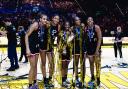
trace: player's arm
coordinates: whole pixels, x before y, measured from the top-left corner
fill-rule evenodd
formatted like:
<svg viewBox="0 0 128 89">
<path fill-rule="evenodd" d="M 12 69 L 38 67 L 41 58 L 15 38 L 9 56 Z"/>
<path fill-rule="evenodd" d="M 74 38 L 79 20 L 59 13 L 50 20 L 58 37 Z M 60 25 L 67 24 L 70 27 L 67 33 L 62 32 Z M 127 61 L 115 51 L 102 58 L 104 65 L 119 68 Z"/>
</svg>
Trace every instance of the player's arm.
<svg viewBox="0 0 128 89">
<path fill-rule="evenodd" d="M 96 31 L 98 39 L 96 51 L 96 55 L 98 53 L 101 45 L 102 35 L 100 27 L 97 25 L 96 26 Z"/>
</svg>

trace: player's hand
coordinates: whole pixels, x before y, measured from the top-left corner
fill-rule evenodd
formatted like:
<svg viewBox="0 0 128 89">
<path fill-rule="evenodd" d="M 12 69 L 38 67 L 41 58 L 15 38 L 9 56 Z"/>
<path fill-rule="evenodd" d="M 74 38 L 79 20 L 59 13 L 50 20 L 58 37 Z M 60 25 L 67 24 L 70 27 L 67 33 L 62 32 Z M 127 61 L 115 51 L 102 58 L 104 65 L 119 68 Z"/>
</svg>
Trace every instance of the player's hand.
<svg viewBox="0 0 128 89">
<path fill-rule="evenodd" d="M 99 56 L 99 51 L 96 50 L 95 55 L 98 56 Z"/>
<path fill-rule="evenodd" d="M 29 56 L 31 55 L 30 49 L 27 49 L 26 51 L 26 55 Z"/>
</svg>

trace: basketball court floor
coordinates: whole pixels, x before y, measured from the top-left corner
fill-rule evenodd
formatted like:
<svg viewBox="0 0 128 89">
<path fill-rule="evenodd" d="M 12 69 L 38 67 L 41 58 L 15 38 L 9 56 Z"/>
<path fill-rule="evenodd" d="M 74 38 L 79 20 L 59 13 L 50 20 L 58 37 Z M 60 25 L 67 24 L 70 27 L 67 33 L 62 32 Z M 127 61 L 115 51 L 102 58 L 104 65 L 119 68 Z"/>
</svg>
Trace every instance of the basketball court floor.
<svg viewBox="0 0 128 89">
<path fill-rule="evenodd" d="M 117 66 L 117 61 L 114 60 L 114 51 L 112 47 L 102 47 L 102 51 L 101 66 L 101 85 L 100 89 L 128 89 L 128 67 L 124 68 Z M 7 56 L 7 52 L 5 48 L 0 48 L 0 61 L 5 58 L 7 59 L 1 62 L 3 63 L 0 63 L 0 85 L 0 89 L 27 89 L 28 81 L 27 79 L 28 75 L 29 67 L 29 63 L 23 64 L 24 58 L 23 61 L 18 64 L 20 64 L 20 68 L 18 70 L 11 72 L 7 72 L 6 69 L 10 66 L 8 58 L 5 57 Z M 39 59 L 38 66 L 38 76 L 37 76 L 39 84 L 40 89 L 44 89 L 43 85 L 41 81 L 42 81 L 42 75 L 40 69 L 40 61 Z M 86 75 L 85 79 L 86 83 L 90 80 L 90 72 L 88 59 L 86 59 Z M 128 63 L 128 49 L 127 47 L 123 47 L 123 62 Z M 73 62 L 72 59 L 69 65 L 68 76 L 68 80 L 71 81 L 73 77 L 72 70 L 72 64 Z M 20 55 L 20 50 L 19 48 L 17 49 L 18 53 L 18 58 Z M 47 62 L 47 72 L 48 70 L 48 60 Z M 64 88 L 60 88 L 58 89 L 62 89 Z M 53 89 L 57 89 L 57 86 L 56 88 Z M 47 74 L 48 76 L 48 73 Z"/>
</svg>

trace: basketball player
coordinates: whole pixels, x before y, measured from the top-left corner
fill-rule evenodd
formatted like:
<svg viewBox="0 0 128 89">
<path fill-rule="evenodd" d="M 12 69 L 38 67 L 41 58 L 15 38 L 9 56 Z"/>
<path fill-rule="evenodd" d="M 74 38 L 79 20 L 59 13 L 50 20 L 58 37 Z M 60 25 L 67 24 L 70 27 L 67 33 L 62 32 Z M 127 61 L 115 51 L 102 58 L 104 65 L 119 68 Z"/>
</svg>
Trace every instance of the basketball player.
<svg viewBox="0 0 128 89">
<path fill-rule="evenodd" d="M 39 32 L 38 33 L 39 37 L 38 35 L 39 39 L 39 47 L 40 51 L 41 63 L 41 69 L 43 76 L 44 83 L 45 87 L 47 86 L 48 82 L 48 78 L 46 78 L 46 55 L 47 49 L 48 37 L 47 33 L 48 35 L 47 22 L 47 17 L 48 19 L 47 15 L 43 14 L 41 14 L 39 25 Z"/>
<path fill-rule="evenodd" d="M 100 56 L 100 52 L 99 54 L 100 50 L 102 36 L 100 27 L 98 25 L 94 24 L 93 18 L 92 17 L 88 17 L 87 22 L 87 27 L 85 29 L 85 41 L 86 45 L 87 55 L 89 59 L 90 64 L 91 78 L 91 82 L 94 82 L 95 79 L 94 74 L 94 63 L 96 63 L 96 79 L 97 77 L 96 81 L 97 79 L 97 84 L 99 87 L 100 83 L 100 62 L 101 64 Z"/>
<path fill-rule="evenodd" d="M 29 89 L 39 89 L 36 82 L 37 82 L 37 67 L 39 52 L 39 42 L 38 33 L 39 23 L 36 21 L 32 23 L 29 28 L 25 36 L 26 51 L 27 56 L 30 64 L 29 76 L 28 80 L 29 78 Z"/>
<path fill-rule="evenodd" d="M 68 65 L 72 56 L 71 45 L 70 46 L 71 42 L 68 42 L 67 44 L 67 40 L 69 36 L 70 35 L 71 35 L 70 23 L 67 21 L 64 23 L 64 27 L 63 25 L 62 30 L 59 34 L 59 45 L 62 45 L 62 49 L 59 49 L 62 51 L 59 52 L 61 56 L 62 62 L 62 86 L 64 87 L 68 87 L 67 83 L 68 84 L 70 84 L 67 80 L 68 66 Z"/>
<path fill-rule="evenodd" d="M 81 84 L 78 78 L 78 66 L 79 60 L 80 58 L 80 65 L 81 63 L 80 67 L 82 68 L 82 70 L 81 69 L 82 76 L 83 77 L 84 77 L 82 72 L 83 72 L 83 68 L 81 67 L 84 67 L 82 66 L 86 63 L 84 63 L 85 61 L 83 59 L 83 52 L 84 54 L 83 45 L 83 30 L 81 25 L 81 21 L 79 17 L 75 17 L 74 19 L 75 21 L 74 22 L 75 24 L 73 28 L 73 33 L 75 37 L 74 40 L 73 44 L 73 48 L 74 62 L 74 69 L 75 77 L 76 81 L 75 79 L 75 84 L 77 87 L 81 87 L 81 85 L 79 84 Z M 83 81 L 84 78 L 83 78 L 82 79 L 81 81 Z"/>
<path fill-rule="evenodd" d="M 53 75 L 54 67 L 54 62 L 53 57 L 54 57 L 53 53 L 54 49 L 53 51 L 55 45 L 58 45 L 56 43 L 54 44 L 56 38 L 58 38 L 58 34 L 60 29 L 59 20 L 60 19 L 59 15 L 55 14 L 52 18 L 52 20 L 49 27 L 48 32 L 48 44 L 47 48 L 48 46 L 47 52 L 49 63 L 49 85 L 52 86 L 53 86 L 51 80 Z"/>
</svg>

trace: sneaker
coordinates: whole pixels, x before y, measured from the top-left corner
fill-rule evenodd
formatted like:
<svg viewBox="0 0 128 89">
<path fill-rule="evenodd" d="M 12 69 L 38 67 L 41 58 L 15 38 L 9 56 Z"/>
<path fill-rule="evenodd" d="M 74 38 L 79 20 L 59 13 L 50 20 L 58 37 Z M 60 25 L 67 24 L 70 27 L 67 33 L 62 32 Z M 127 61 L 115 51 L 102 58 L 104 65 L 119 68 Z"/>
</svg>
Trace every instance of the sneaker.
<svg viewBox="0 0 128 89">
<path fill-rule="evenodd" d="M 49 87 L 48 79 L 47 79 L 45 80 L 44 81 L 44 87 Z"/>
<path fill-rule="evenodd" d="M 34 88 L 36 87 L 32 86 L 27 89 L 36 89 Z"/>
<path fill-rule="evenodd" d="M 48 87 L 54 87 L 52 80 L 50 79 L 48 82 Z"/>
<path fill-rule="evenodd" d="M 121 68 L 127 68 L 128 66 L 128 64 L 126 63 L 118 63 L 118 66 Z"/>
<path fill-rule="evenodd" d="M 67 81 L 62 82 L 62 87 L 66 87 L 67 88 L 71 85 L 69 81 L 65 80 Z"/>
<path fill-rule="evenodd" d="M 71 83 L 67 80 L 65 81 L 67 85 L 71 85 Z"/>
<path fill-rule="evenodd" d="M 66 87 L 64 88 L 68 87 L 65 81 L 63 82 L 62 83 L 62 87 Z"/>
<path fill-rule="evenodd" d="M 11 67 L 6 70 L 7 71 L 15 71 L 15 67 Z"/>
<path fill-rule="evenodd" d="M 19 65 L 14 67 L 16 68 L 14 69 L 19 69 Z"/>
<path fill-rule="evenodd" d="M 82 87 L 82 83 L 77 79 L 76 78 L 75 86 L 79 88 Z"/>
<path fill-rule="evenodd" d="M 95 78 L 94 74 L 91 78 L 91 79 L 88 83 L 88 89 L 94 89 L 95 85 Z"/>
<path fill-rule="evenodd" d="M 88 88 L 86 89 L 94 89 L 95 87 L 95 82 L 93 81 L 89 81 L 88 84 Z"/>
<path fill-rule="evenodd" d="M 128 67 L 128 64 L 126 63 L 122 63 L 123 65 L 127 65 Z"/>
<path fill-rule="evenodd" d="M 33 86 L 33 89 L 39 89 L 38 86 L 38 84 L 36 82 Z"/>
<path fill-rule="evenodd" d="M 32 85 L 31 87 L 27 88 L 30 89 L 34 89 Z"/>
</svg>

